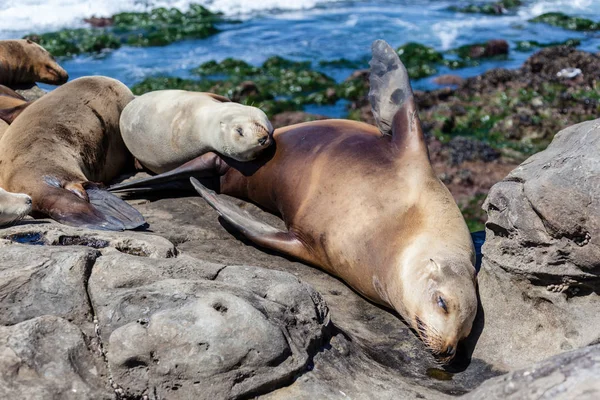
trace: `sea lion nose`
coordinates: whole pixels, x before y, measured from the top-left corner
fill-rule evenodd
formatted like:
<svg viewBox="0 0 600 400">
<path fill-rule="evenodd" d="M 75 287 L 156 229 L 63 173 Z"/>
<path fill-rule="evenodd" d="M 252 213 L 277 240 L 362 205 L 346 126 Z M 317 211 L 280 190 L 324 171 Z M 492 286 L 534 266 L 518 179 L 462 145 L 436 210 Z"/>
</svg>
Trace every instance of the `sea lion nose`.
<svg viewBox="0 0 600 400">
<path fill-rule="evenodd" d="M 448 345 L 445 352 L 448 356 L 453 356 L 455 353 L 455 349 L 452 345 Z"/>
<path fill-rule="evenodd" d="M 261 146 L 266 144 L 268 140 L 268 136 L 264 136 L 260 138 L 259 137 L 258 141 Z"/>
<path fill-rule="evenodd" d="M 27 197 L 29 198 L 26 198 L 25 202 L 27 205 L 31 205 L 32 204 L 32 200 L 31 197 Z"/>
</svg>

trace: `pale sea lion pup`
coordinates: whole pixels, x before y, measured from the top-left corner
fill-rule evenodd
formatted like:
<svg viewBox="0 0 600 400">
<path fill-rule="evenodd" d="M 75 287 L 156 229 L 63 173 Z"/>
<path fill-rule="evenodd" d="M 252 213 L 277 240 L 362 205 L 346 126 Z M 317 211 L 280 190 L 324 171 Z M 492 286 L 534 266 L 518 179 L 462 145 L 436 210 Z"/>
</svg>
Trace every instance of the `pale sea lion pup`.
<svg viewBox="0 0 600 400">
<path fill-rule="evenodd" d="M 119 129 L 119 118 L 123 109 L 134 97 L 130 90 L 119 81 L 105 77 L 96 76 L 76 79 L 45 95 L 31 104 L 8 128 L 0 140 L 0 187 L 13 192 L 24 193 L 32 197 L 34 213 L 47 215 L 58 221 L 69 225 L 108 230 L 134 229 L 146 223 L 139 212 L 122 200 L 108 192 L 100 189 L 99 183 L 110 181 L 122 172 L 131 157 L 122 140 Z"/>
<path fill-rule="evenodd" d="M 19 40 L 0 40 L 0 84 L 9 86 L 24 85 L 32 84 L 38 82 L 56 85 L 60 85 L 64 83 L 68 80 L 68 73 L 60 66 L 49 52 L 39 45 L 28 39 L 21 39 Z"/>
<path fill-rule="evenodd" d="M 253 159 L 271 143 L 272 126 L 264 112 L 257 108 L 232 102 L 227 98 L 209 93 L 203 93 L 178 90 L 161 90 L 140 95 L 124 109 L 120 122 L 121 132 L 126 146 L 141 164 L 152 172 L 159 173 L 171 170 L 200 155 L 210 151 L 214 151 L 239 161 L 247 161 Z"/>
<path fill-rule="evenodd" d="M 206 154 L 169 173 L 114 188 L 143 187 L 192 174 L 199 176 L 220 175 L 219 189 L 221 193 L 248 200 L 282 217 L 288 230 L 275 228 L 255 218 L 224 196 L 219 196 L 192 179 L 195 187 L 205 199 L 230 225 L 256 244 L 317 266 L 340 278 L 372 301 L 395 309 L 418 334 L 425 344 L 445 363 L 455 356 L 458 342 L 470 333 L 477 309 L 475 258 L 474 246 L 465 221 L 451 194 L 432 169 L 407 72 L 394 50 L 384 41 L 375 41 L 372 52 L 369 98 L 379 129 L 360 122 L 344 120 L 327 120 L 304 123 L 277 129 L 273 136 L 275 144 L 255 160 L 247 163 L 230 162 L 213 153 Z"/>
<path fill-rule="evenodd" d="M 32 200 L 30 196 L 24 194 L 12 193 L 8 192 L 1 188 L 0 189 L 0 227 L 2 227 L 17 222 L 22 219 L 31 212 L 32 206 Z"/>
</svg>

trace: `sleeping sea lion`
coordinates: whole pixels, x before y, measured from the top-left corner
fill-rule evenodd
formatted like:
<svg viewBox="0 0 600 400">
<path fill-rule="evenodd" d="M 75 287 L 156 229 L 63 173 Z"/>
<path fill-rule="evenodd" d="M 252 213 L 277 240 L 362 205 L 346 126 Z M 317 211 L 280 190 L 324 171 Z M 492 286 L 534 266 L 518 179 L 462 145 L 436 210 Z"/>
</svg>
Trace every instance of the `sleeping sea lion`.
<svg viewBox="0 0 600 400">
<path fill-rule="evenodd" d="M 60 85 L 64 83 L 68 80 L 68 73 L 60 66 L 49 52 L 39 45 L 28 39 L 20 39 L 18 40 L 0 40 L 0 84 L 12 87 L 22 85 L 27 85 L 38 82 L 56 85 Z"/>
<path fill-rule="evenodd" d="M 208 153 L 169 173 L 133 183 L 114 186 L 115 190 L 149 185 L 182 176 L 220 176 L 220 193 L 248 200 L 282 217 L 288 230 L 280 230 L 258 220 L 223 196 L 217 195 L 192 178 L 194 186 L 202 196 L 229 224 L 259 246 L 274 250 L 317 266 L 342 279 L 370 300 L 394 309 L 409 323 L 426 345 L 444 363 L 455 357 L 458 342 L 470 333 L 477 309 L 475 255 L 470 233 L 459 209 L 449 191 L 437 177 L 431 166 L 407 72 L 394 50 L 385 41 L 375 41 L 372 48 L 369 98 L 379 129 L 360 122 L 345 120 L 326 120 L 309 122 L 277 129 L 273 135 L 274 145 L 253 162 L 240 163 Z"/>
<path fill-rule="evenodd" d="M 266 115 L 260 109 L 232 102 L 225 97 L 212 94 L 179 90 L 163 90 L 147 93 L 138 97 L 126 106 L 121 117 L 120 126 L 124 142 L 136 159 L 145 167 L 155 173 L 162 173 L 173 169 L 192 159 L 210 151 L 214 151 L 240 161 L 247 161 L 255 158 L 258 153 L 270 145 L 273 128 Z"/>
<path fill-rule="evenodd" d="M 32 204 L 32 200 L 28 195 L 16 193 L 10 193 L 0 187 L 0 227 L 3 227 L 19 221 L 31 212 Z"/>
<path fill-rule="evenodd" d="M 133 207 L 106 191 L 100 190 L 98 182 L 107 182 L 120 174 L 130 157 L 119 133 L 119 118 L 123 108 L 135 97 L 127 87 L 114 79 L 103 77 L 83 77 L 66 84 L 35 101 L 8 128 L 0 140 L 0 186 L 10 191 L 24 193 L 32 197 L 34 211 L 46 215 L 62 223 L 96 229 L 119 230 L 135 228 L 144 224 L 144 219 Z"/>
</svg>

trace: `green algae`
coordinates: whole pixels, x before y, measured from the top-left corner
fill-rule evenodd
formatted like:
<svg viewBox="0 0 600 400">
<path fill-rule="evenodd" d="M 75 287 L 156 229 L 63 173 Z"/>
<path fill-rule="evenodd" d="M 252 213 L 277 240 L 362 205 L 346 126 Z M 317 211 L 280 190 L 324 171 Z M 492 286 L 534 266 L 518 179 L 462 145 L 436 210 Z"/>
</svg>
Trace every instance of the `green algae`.
<svg viewBox="0 0 600 400">
<path fill-rule="evenodd" d="M 517 8 L 522 5 L 522 0 L 502 0 L 492 3 L 472 4 L 462 7 L 453 6 L 449 7 L 449 10 L 458 12 L 467 13 L 478 13 L 492 15 L 499 15 L 504 14 L 504 10 L 513 11 Z"/>
<path fill-rule="evenodd" d="M 167 77 L 148 78 L 132 87 L 132 91 L 136 94 L 141 94 L 152 90 L 169 89 L 176 89 L 198 91 L 207 91 L 225 96 L 239 102 L 261 108 L 266 114 L 271 116 L 280 112 L 300 110 L 307 104 L 321 105 L 326 104 L 334 104 L 339 98 L 336 89 L 337 84 L 332 78 L 320 72 L 310 69 L 310 62 L 298 62 L 277 56 L 267 59 L 259 68 L 240 60 L 229 58 L 220 62 L 212 61 L 207 62 L 192 70 L 193 74 L 200 76 L 201 80 L 186 79 Z"/>
<path fill-rule="evenodd" d="M 35 34 L 31 34 L 24 37 L 25 39 L 29 39 L 39 44 L 56 57 L 65 57 L 72 56 L 83 53 L 98 53 L 107 49 L 116 49 L 122 46 L 119 38 L 111 33 L 103 29 L 95 29 L 97 28 L 87 29 L 82 28 L 80 29 L 66 29 L 61 31 L 48 33 L 39 35 Z"/>
<path fill-rule="evenodd" d="M 56 57 L 67 57 L 87 53 L 97 53 L 109 49 L 116 49 L 126 44 L 133 46 L 163 46 L 178 41 L 188 39 L 202 39 L 215 34 L 219 32 L 215 25 L 222 20 L 221 14 L 213 13 L 198 5 L 191 5 L 189 10 L 185 13 L 175 8 L 158 8 L 146 13 L 124 13 L 116 14 L 111 19 L 114 25 L 104 28 L 91 28 L 69 29 L 42 34 L 31 34 L 24 37 L 40 44 Z"/>
<path fill-rule="evenodd" d="M 549 12 L 551 13 L 546 13 L 529 20 L 530 22 L 541 23 L 563 28 L 568 30 L 581 31 L 595 31 L 600 30 L 600 24 L 589 19 L 571 16 L 558 12 Z"/>
<path fill-rule="evenodd" d="M 561 46 L 576 47 L 580 45 L 581 41 L 578 39 L 568 39 L 562 42 L 556 42 L 542 43 L 535 41 L 517 41 L 515 49 L 522 52 L 527 52 L 539 48 L 543 48 L 557 46 Z"/>
<path fill-rule="evenodd" d="M 397 53 L 404 64 L 410 77 L 414 79 L 417 79 L 433 75 L 437 73 L 437 66 L 442 65 L 444 58 L 442 54 L 431 47 L 415 42 L 408 42 L 397 49 Z"/>
</svg>

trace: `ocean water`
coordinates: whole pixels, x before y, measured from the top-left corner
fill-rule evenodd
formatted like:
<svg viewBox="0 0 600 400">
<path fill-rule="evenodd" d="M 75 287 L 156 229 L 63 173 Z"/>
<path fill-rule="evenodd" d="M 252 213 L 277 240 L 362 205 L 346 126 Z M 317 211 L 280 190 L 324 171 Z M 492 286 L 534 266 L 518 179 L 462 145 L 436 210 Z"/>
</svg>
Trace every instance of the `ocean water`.
<svg viewBox="0 0 600 400">
<path fill-rule="evenodd" d="M 600 0 L 526 0 L 516 13 L 500 16 L 458 13 L 446 10 L 451 5 L 463 5 L 469 2 L 443 0 L 349 1 L 323 0 L 174 0 L 18 0 L 0 0 L 0 39 L 19 38 L 28 33 L 37 33 L 84 26 L 83 18 L 93 16 L 109 16 L 121 11 L 142 11 L 161 6 L 176 7 L 185 11 L 191 3 L 201 4 L 213 11 L 219 11 L 241 23 L 220 23 L 221 33 L 203 40 L 188 40 L 161 47 L 145 48 L 125 47 L 99 55 L 85 55 L 60 62 L 73 78 L 88 75 L 108 75 L 131 85 L 149 76 L 162 75 L 190 77 L 189 70 L 206 61 L 235 57 L 257 65 L 270 56 L 278 55 L 296 60 L 311 60 L 314 67 L 318 67 L 318 61 L 345 58 L 351 60 L 363 60 L 369 56 L 371 42 L 379 38 L 386 39 L 394 48 L 412 40 L 432 46 L 439 50 L 446 50 L 467 44 L 499 38 L 507 40 L 512 46 L 508 61 L 484 61 L 479 66 L 453 71 L 440 67 L 439 74 L 452 73 L 465 77 L 477 75 L 493 67 L 518 68 L 530 54 L 513 51 L 517 40 L 536 40 L 540 42 L 550 42 L 576 38 L 581 40 L 581 49 L 596 52 L 600 50 L 600 33 L 580 33 L 526 21 L 545 12 L 559 11 L 600 21 Z M 352 69 L 331 67 L 317 68 L 340 81 L 351 73 Z M 414 82 L 415 88 L 428 89 L 437 87 L 430 77 Z M 319 111 L 329 115 L 340 113 L 339 107 Z"/>
</svg>

